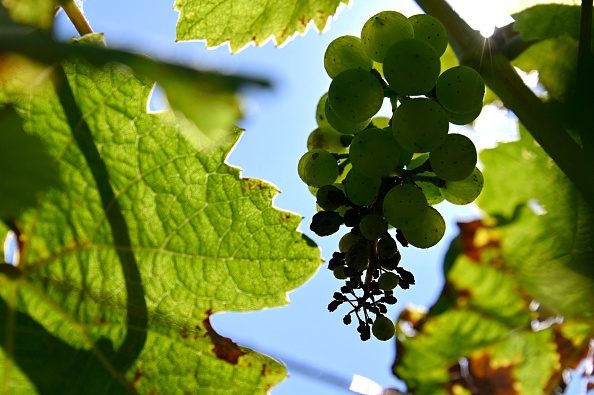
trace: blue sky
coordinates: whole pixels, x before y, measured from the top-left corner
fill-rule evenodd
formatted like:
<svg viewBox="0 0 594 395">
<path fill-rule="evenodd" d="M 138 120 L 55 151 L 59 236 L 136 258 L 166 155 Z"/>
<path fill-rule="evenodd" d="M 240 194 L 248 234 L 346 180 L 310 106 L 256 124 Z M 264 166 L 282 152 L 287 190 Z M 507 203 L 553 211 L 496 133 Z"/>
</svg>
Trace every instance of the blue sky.
<svg viewBox="0 0 594 395">
<path fill-rule="evenodd" d="M 323 68 L 323 54 L 328 44 L 336 37 L 347 34 L 358 35 L 365 20 L 381 10 L 394 9 L 408 16 L 421 12 L 412 1 L 398 0 L 355 1 L 352 7 L 345 8 L 330 23 L 330 28 L 321 35 L 313 28 L 304 36 L 296 38 L 281 48 L 275 48 L 271 41 L 260 48 L 249 47 L 237 54 L 230 54 L 226 46 L 207 51 L 203 42 L 174 43 L 177 14 L 173 9 L 173 1 L 155 0 L 90 0 L 84 4 L 84 11 L 95 31 L 104 33 L 110 46 L 144 52 L 156 58 L 186 63 L 194 66 L 269 78 L 274 84 L 274 90 L 245 92 L 246 115 L 239 125 L 247 130 L 228 159 L 228 163 L 243 169 L 242 176 L 265 179 L 275 185 L 283 192 L 275 198 L 275 207 L 299 213 L 305 218 L 300 229 L 320 245 L 323 257 L 328 260 L 337 247 L 340 234 L 324 238 L 317 237 L 309 231 L 309 222 L 315 211 L 315 200 L 297 176 L 297 162 L 306 149 L 307 136 L 316 126 L 314 115 L 317 102 L 326 91 L 330 81 Z M 348 385 L 354 373 L 369 378 L 384 387 L 403 387 L 389 371 L 395 356 L 395 343 L 372 340 L 361 342 L 354 326 L 343 326 L 341 310 L 331 314 L 325 309 L 332 295 L 341 285 L 323 265 L 312 280 L 289 295 L 292 304 L 285 307 L 249 313 L 232 313 L 218 314 L 212 317 L 213 326 L 222 335 L 230 337 L 240 344 L 281 359 L 288 365 L 290 378 L 272 390 L 272 395 L 349 394 Z M 417 284 L 407 291 L 397 291 L 399 303 L 388 312 L 393 319 L 408 304 L 430 306 L 439 294 L 443 280 L 440 263 L 456 230 L 455 220 L 474 218 L 471 208 L 442 203 L 437 207 L 449 223 L 445 238 L 431 250 L 404 249 L 402 265 L 415 274 Z M 59 15 L 58 34 L 65 39 L 77 35 L 64 15 Z"/>
</svg>

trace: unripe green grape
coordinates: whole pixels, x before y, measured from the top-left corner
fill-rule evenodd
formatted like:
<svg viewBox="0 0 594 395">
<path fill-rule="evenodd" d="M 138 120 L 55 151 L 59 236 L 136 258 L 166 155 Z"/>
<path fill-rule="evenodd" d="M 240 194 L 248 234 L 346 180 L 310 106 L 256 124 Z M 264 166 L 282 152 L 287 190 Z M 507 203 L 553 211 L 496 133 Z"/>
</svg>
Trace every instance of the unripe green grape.
<svg viewBox="0 0 594 395">
<path fill-rule="evenodd" d="M 340 133 L 348 135 L 355 134 L 365 129 L 370 122 L 370 119 L 360 122 L 351 122 L 343 119 L 338 116 L 335 111 L 331 107 L 327 100 L 325 103 L 325 117 L 330 126 L 335 130 Z"/>
<path fill-rule="evenodd" d="M 405 229 L 402 231 L 408 243 L 418 248 L 426 249 L 434 246 L 442 239 L 445 232 L 446 226 L 444 219 L 438 211 L 433 207 L 429 207 L 429 210 L 421 224 L 416 229 Z"/>
<path fill-rule="evenodd" d="M 323 210 L 330 211 L 336 211 L 339 207 L 344 205 L 348 202 L 346 197 L 341 189 L 334 185 L 325 185 L 320 187 L 316 193 L 316 202 Z"/>
<path fill-rule="evenodd" d="M 333 79 L 329 87 L 328 94 L 328 102 L 336 114 L 344 120 L 355 123 L 367 121 L 377 113 L 383 104 L 384 96 L 383 88 L 379 80 L 372 74 L 368 71 L 353 69 L 342 72 Z"/>
<path fill-rule="evenodd" d="M 332 129 L 323 127 L 319 127 L 310 133 L 307 142 L 307 147 L 309 151 L 316 149 L 323 149 L 332 153 L 343 153 L 347 152 L 347 147 L 343 145 L 341 138 L 344 135 Z"/>
<path fill-rule="evenodd" d="M 437 176 L 446 181 L 459 181 L 464 179 L 472 173 L 477 163 L 477 152 L 474 143 L 467 137 L 460 134 L 453 133 L 447 135 L 445 140 L 442 145 L 430 152 L 430 163 L 433 170 Z"/>
<path fill-rule="evenodd" d="M 335 278 L 339 280 L 343 280 L 348 278 L 345 273 L 344 270 L 344 266 L 339 266 L 334 269 L 333 270 L 333 274 Z"/>
<path fill-rule="evenodd" d="M 398 252 L 398 248 L 396 242 L 389 233 L 387 233 L 381 237 L 378 242 L 376 248 L 377 254 L 380 259 L 389 259 L 393 257 Z"/>
<path fill-rule="evenodd" d="M 410 38 L 405 40 L 400 41 L 389 48 L 385 56 L 383 66 L 384 75 L 391 88 L 396 91 L 399 95 L 408 96 L 425 94 L 433 89 L 435 85 L 440 72 L 440 62 L 439 57 L 433 48 L 428 44 L 421 40 L 414 38 Z"/>
<path fill-rule="evenodd" d="M 368 242 L 363 239 L 356 243 L 347 251 L 346 256 L 346 262 L 347 266 L 358 271 L 362 271 L 366 269 L 369 261 L 369 253 Z"/>
<path fill-rule="evenodd" d="M 331 129 L 333 129 L 333 128 L 328 121 L 325 112 L 325 110 L 328 94 L 326 93 L 320 98 L 316 107 L 316 121 L 319 127 Z"/>
<path fill-rule="evenodd" d="M 400 148 L 391 132 L 381 129 L 371 128 L 362 131 L 356 135 L 351 143 L 349 151 L 349 155 L 353 168 L 365 176 L 378 178 L 386 176 L 397 166 L 400 158 Z"/>
<path fill-rule="evenodd" d="M 460 125 L 467 125 L 472 123 L 479 116 L 482 111 L 483 107 L 482 103 L 472 111 L 465 113 L 455 113 L 446 110 L 447 117 L 449 122 L 453 124 Z"/>
<path fill-rule="evenodd" d="M 353 204 L 361 206 L 370 206 L 375 202 L 378 196 L 381 183 L 381 178 L 366 177 L 354 169 L 352 169 L 342 182 L 346 196 Z"/>
<path fill-rule="evenodd" d="M 359 37 L 349 35 L 345 35 L 337 38 L 332 41 L 327 48 L 324 55 L 324 66 L 326 71 L 331 78 L 335 77 L 343 71 L 351 69 L 357 69 L 370 71 L 372 67 L 372 61 L 367 54 Z"/>
<path fill-rule="evenodd" d="M 445 71 L 439 76 L 436 86 L 436 97 L 440 104 L 447 110 L 456 113 L 468 113 L 474 110 L 482 103 L 485 91 L 485 84 L 483 79 L 479 73 L 470 67 L 464 66 L 456 66 Z"/>
<path fill-rule="evenodd" d="M 457 205 L 465 205 L 474 201 L 481 193 L 484 183 L 482 172 L 477 168 L 475 168 L 472 174 L 465 179 L 460 181 L 446 181 L 445 186 L 440 190 L 447 201 Z"/>
<path fill-rule="evenodd" d="M 389 48 L 397 42 L 414 36 L 414 32 L 412 27 L 405 15 L 395 11 L 383 11 L 369 18 L 364 25 L 361 32 L 361 38 L 365 49 L 370 57 L 377 62 L 383 63 L 385 54 Z"/>
<path fill-rule="evenodd" d="M 437 204 L 441 202 L 445 199 L 441 193 L 440 188 L 430 182 L 418 181 L 414 183 L 416 183 L 422 190 L 426 198 L 429 205 L 432 206 Z"/>
<path fill-rule="evenodd" d="M 390 318 L 380 315 L 376 317 L 375 321 L 372 326 L 372 333 L 378 340 L 382 341 L 386 341 L 392 338 L 395 334 L 395 328 L 394 324 Z"/>
<path fill-rule="evenodd" d="M 386 117 L 373 117 L 371 121 L 372 122 L 374 127 L 379 129 L 383 129 L 389 127 L 390 118 Z"/>
<path fill-rule="evenodd" d="M 409 17 L 408 19 L 412 26 L 414 31 L 414 37 L 423 41 L 432 46 L 438 56 L 442 56 L 447 48 L 448 40 L 446 29 L 442 23 L 436 18 L 426 14 L 419 14 Z"/>
<path fill-rule="evenodd" d="M 360 234 L 351 231 L 347 233 L 342 236 L 339 242 L 339 251 L 343 253 L 346 253 L 353 245 L 362 240 L 362 238 Z"/>
<path fill-rule="evenodd" d="M 382 273 L 378 280 L 378 287 L 383 290 L 385 291 L 389 291 L 395 289 L 399 282 L 399 278 L 398 275 L 392 272 L 384 272 L 386 273 Z"/>
<path fill-rule="evenodd" d="M 381 215 L 374 213 L 368 214 L 362 217 L 359 227 L 362 236 L 368 240 L 378 240 L 381 236 L 385 234 L 388 228 L 388 225 L 385 219 Z"/>
<path fill-rule="evenodd" d="M 445 111 L 435 100 L 424 98 L 415 98 L 403 101 L 401 105 L 395 110 L 392 126 L 394 136 L 398 143 L 405 149 L 414 153 L 421 153 L 428 152 L 440 146 L 446 138 L 449 129 L 449 125 Z"/>
<path fill-rule="evenodd" d="M 389 224 L 397 228 L 404 229 L 413 229 L 420 225 L 429 208 L 427 201 L 421 189 L 412 184 L 403 184 L 393 187 L 386 195 L 383 202 L 383 210 L 384 216 Z"/>
<path fill-rule="evenodd" d="M 338 176 L 338 164 L 334 156 L 327 151 L 321 149 L 317 149 L 306 153 L 300 158 L 298 165 L 298 173 L 303 182 L 310 186 L 319 187 L 331 184 L 335 181 Z"/>
</svg>

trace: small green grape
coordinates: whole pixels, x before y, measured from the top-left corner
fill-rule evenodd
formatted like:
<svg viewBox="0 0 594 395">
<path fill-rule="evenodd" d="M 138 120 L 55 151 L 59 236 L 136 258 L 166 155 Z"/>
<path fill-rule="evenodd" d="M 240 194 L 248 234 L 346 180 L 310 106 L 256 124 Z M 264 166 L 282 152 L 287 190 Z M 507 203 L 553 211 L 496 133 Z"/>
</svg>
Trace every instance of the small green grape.
<svg viewBox="0 0 594 395">
<path fill-rule="evenodd" d="M 413 27 L 404 15 L 395 11 L 383 11 L 369 18 L 362 28 L 361 37 L 364 47 L 370 57 L 377 62 L 383 63 L 385 54 L 390 47 L 399 41 L 408 38 L 412 38 L 414 35 Z"/>
<path fill-rule="evenodd" d="M 426 14 L 419 14 L 409 17 L 408 19 L 412 26 L 414 31 L 414 37 L 423 41 L 432 46 L 438 56 L 442 56 L 447 48 L 448 40 L 446 29 L 442 23 L 436 18 Z"/>
<path fill-rule="evenodd" d="M 461 181 L 470 175 L 473 171 L 477 162 L 477 151 L 473 142 L 467 137 L 460 134 L 453 133 L 447 135 L 443 144 L 430 152 L 430 159 L 431 166 L 436 175 L 447 181 Z"/>
<path fill-rule="evenodd" d="M 348 278 L 345 273 L 344 270 L 344 266 L 339 266 L 333 269 L 333 274 L 335 278 L 339 280 L 343 280 Z"/>
<path fill-rule="evenodd" d="M 355 244 L 361 240 L 362 240 L 361 235 L 353 232 L 349 232 L 342 236 L 342 237 L 339 242 L 339 251 L 343 253 L 345 253 Z"/>
<path fill-rule="evenodd" d="M 398 248 L 396 242 L 389 233 L 385 233 L 379 240 L 376 247 L 377 254 L 380 259 L 389 259 L 393 257 L 398 252 Z"/>
<path fill-rule="evenodd" d="M 358 37 L 346 35 L 337 38 L 332 41 L 327 48 L 324 55 L 324 66 L 326 71 L 331 78 L 335 77 L 343 71 L 351 69 L 357 69 L 370 71 L 372 67 L 372 61 L 367 54 L 361 41 Z"/>
<path fill-rule="evenodd" d="M 306 153 L 300 158 L 298 165 L 298 173 L 303 182 L 310 186 L 319 187 L 331 184 L 335 181 L 338 176 L 338 165 L 337 161 L 333 155 L 327 151 L 321 149 L 317 149 Z"/>
<path fill-rule="evenodd" d="M 383 290 L 385 291 L 389 291 L 395 289 L 399 282 L 399 278 L 398 275 L 392 272 L 386 272 L 381 274 L 378 280 L 378 287 Z"/>
<path fill-rule="evenodd" d="M 385 219 L 381 215 L 374 213 L 363 216 L 360 222 L 359 229 L 362 236 L 369 240 L 378 240 L 381 236 L 385 234 L 388 228 L 388 225 Z"/>
<path fill-rule="evenodd" d="M 329 87 L 328 94 L 328 101 L 331 107 L 341 119 L 354 123 L 367 121 L 377 113 L 383 104 L 384 97 L 384 93 L 382 85 L 374 75 L 367 71 L 355 69 L 351 69 L 342 72 L 333 79 Z"/>
<path fill-rule="evenodd" d="M 430 45 L 423 41 L 415 38 L 410 38 L 398 42 L 388 49 L 384 59 L 383 68 L 385 77 L 391 88 L 395 90 L 399 95 L 408 96 L 425 94 L 432 90 L 436 83 L 440 72 L 440 62 L 439 57 L 435 51 Z"/>
<path fill-rule="evenodd" d="M 327 100 L 325 103 L 325 117 L 330 126 L 335 130 L 341 134 L 350 135 L 358 133 L 366 128 L 370 124 L 370 119 L 360 122 L 351 122 L 343 119 L 338 116 L 335 111 L 331 107 Z"/>
<path fill-rule="evenodd" d="M 341 189 L 334 185 L 325 185 L 320 187 L 316 193 L 316 202 L 318 206 L 324 210 L 329 211 L 336 211 L 340 207 L 347 203 L 346 197 Z"/>
<path fill-rule="evenodd" d="M 353 204 L 361 206 L 370 206 L 375 202 L 378 196 L 381 183 L 381 178 L 366 177 L 354 169 L 351 169 L 342 182 L 346 196 Z"/>
<path fill-rule="evenodd" d="M 481 193 L 484 183 L 482 172 L 477 168 L 475 168 L 472 174 L 465 179 L 460 181 L 446 181 L 445 186 L 440 190 L 447 201 L 457 205 L 465 205 L 474 201 Z"/>
<path fill-rule="evenodd" d="M 472 111 L 465 113 L 456 113 L 446 110 L 447 117 L 449 122 L 456 125 L 466 125 L 470 124 L 476 120 L 482 111 L 483 107 L 482 103 Z"/>
<path fill-rule="evenodd" d="M 445 71 L 439 76 L 436 86 L 436 97 L 440 104 L 447 110 L 456 113 L 468 113 L 474 110 L 482 104 L 485 91 L 485 84 L 483 79 L 479 73 L 470 67 L 464 66 L 456 66 Z"/>
<path fill-rule="evenodd" d="M 394 170 L 398 163 L 400 158 L 400 148 L 391 131 L 381 129 L 371 128 L 362 131 L 355 136 L 351 143 L 349 151 L 349 155 L 353 168 L 362 174 L 369 177 L 384 177 Z"/>
<path fill-rule="evenodd" d="M 347 266 L 358 271 L 362 271 L 366 269 L 368 265 L 369 261 L 369 253 L 368 242 L 363 239 L 356 243 L 347 251 L 346 256 L 346 262 Z"/>
<path fill-rule="evenodd" d="M 441 202 L 445 199 L 441 193 L 440 188 L 430 182 L 422 181 L 416 181 L 415 183 L 421 188 L 427 200 L 428 204 L 432 206 L 437 204 Z M 434 176 L 436 175 L 433 173 L 428 173 L 426 172 L 419 175 L 428 175 L 430 174 Z"/>
<path fill-rule="evenodd" d="M 379 314 L 376 318 L 372 326 L 372 332 L 375 337 L 379 340 L 386 341 L 392 338 L 395 334 L 395 328 L 394 324 L 390 318 Z"/>
<path fill-rule="evenodd" d="M 432 247 L 438 243 L 443 237 L 446 227 L 445 221 L 439 212 L 434 207 L 429 207 L 429 210 L 421 224 L 414 229 L 404 229 L 403 233 L 408 243 L 416 247 L 424 249 Z"/>
<path fill-rule="evenodd" d="M 404 229 L 413 229 L 419 226 L 428 211 L 429 207 L 425 196 L 420 188 L 412 184 L 402 184 L 396 186 L 389 190 L 384 199 L 383 204 L 383 213 L 388 223 L 397 228 Z"/>
<path fill-rule="evenodd" d="M 319 127 L 310 133 L 307 142 L 307 147 L 309 151 L 316 149 L 323 149 L 332 153 L 344 153 L 347 151 L 347 147 L 343 145 L 341 138 L 342 138 L 343 134 L 339 133 L 333 129 L 323 127 Z"/>
<path fill-rule="evenodd" d="M 440 146 L 446 138 L 449 129 L 449 125 L 445 110 L 434 100 L 426 98 L 415 98 L 403 101 L 401 105 L 395 110 L 392 126 L 394 136 L 398 143 L 405 149 L 414 153 L 419 153 L 428 152 Z"/>
</svg>

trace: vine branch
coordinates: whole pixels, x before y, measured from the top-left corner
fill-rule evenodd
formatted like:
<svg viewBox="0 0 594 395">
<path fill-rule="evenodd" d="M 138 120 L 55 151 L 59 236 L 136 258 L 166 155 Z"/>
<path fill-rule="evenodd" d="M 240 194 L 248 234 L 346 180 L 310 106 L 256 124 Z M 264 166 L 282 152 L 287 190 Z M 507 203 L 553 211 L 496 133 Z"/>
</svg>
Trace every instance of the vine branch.
<svg viewBox="0 0 594 395">
<path fill-rule="evenodd" d="M 74 26 L 80 35 L 82 36 L 93 33 L 93 30 L 82 12 L 75 2 L 74 0 L 59 0 L 59 4 L 63 9 Z"/>
<path fill-rule="evenodd" d="M 594 166 L 594 159 L 587 156 L 580 146 L 568 133 L 561 122 L 524 83 L 513 67 L 492 40 L 486 39 L 468 25 L 451 7 L 445 0 L 416 0 L 417 4 L 427 13 L 439 19 L 445 26 L 452 47 L 461 63 L 474 68 L 482 75 L 487 85 L 518 118 L 538 143 L 573 183 L 591 207 L 594 208 L 594 182 L 590 171 Z"/>
</svg>

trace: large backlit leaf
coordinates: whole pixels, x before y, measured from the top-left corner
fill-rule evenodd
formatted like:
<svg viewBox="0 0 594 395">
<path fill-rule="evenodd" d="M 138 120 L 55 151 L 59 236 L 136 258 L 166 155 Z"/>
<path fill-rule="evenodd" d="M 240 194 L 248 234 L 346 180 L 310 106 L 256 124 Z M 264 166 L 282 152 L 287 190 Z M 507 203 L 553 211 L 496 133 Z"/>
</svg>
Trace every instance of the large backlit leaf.
<svg viewBox="0 0 594 395">
<path fill-rule="evenodd" d="M 29 95 L 5 94 L 24 117 L 26 131 L 39 136 L 58 165 L 63 188 L 50 189 L 35 209 L 27 211 L 17 222 L 24 242 L 18 273 L 0 274 L 0 336 L 2 340 L 1 368 L 4 388 L 33 393 L 183 393 L 262 394 L 285 377 L 284 367 L 274 360 L 238 346 L 217 334 L 210 324 L 209 315 L 218 311 L 243 311 L 284 305 L 288 301 L 286 293 L 307 281 L 320 266 L 319 249 L 296 229 L 301 217 L 272 207 L 271 202 L 279 190 L 261 180 L 240 178 L 240 170 L 223 162 L 242 132 L 234 130 L 225 144 L 202 152 L 200 139 L 187 140 L 184 135 L 196 136 L 193 124 L 176 117 L 172 112 L 146 113 L 147 100 L 155 81 L 135 76 L 129 68 L 114 64 L 98 67 L 80 61 L 55 70 L 53 81 L 59 94 L 55 95 L 48 81 Z"/>
<path fill-rule="evenodd" d="M 0 3 L 0 8 L 4 6 L 13 20 L 20 23 L 37 26 L 46 29 L 50 29 L 53 24 L 58 2 L 57 0 L 2 0 Z M 0 10 L 0 15 L 4 11 Z"/>
<path fill-rule="evenodd" d="M 262 44 L 272 37 L 276 44 L 280 45 L 297 33 L 304 33 L 311 21 L 318 30 L 322 30 L 330 17 L 334 14 L 341 3 L 349 3 L 344 0 L 265 0 L 176 0 L 173 7 L 180 12 L 177 28 L 177 39 L 181 41 L 190 40 L 206 40 L 208 47 L 214 47 L 229 41 L 231 51 L 235 52 L 252 42 L 256 45 Z"/>
</svg>

